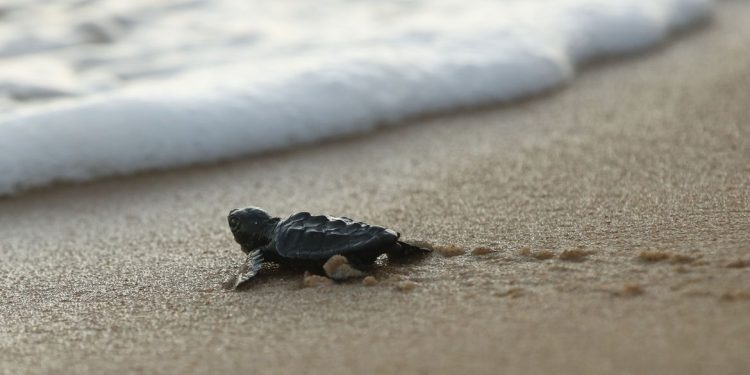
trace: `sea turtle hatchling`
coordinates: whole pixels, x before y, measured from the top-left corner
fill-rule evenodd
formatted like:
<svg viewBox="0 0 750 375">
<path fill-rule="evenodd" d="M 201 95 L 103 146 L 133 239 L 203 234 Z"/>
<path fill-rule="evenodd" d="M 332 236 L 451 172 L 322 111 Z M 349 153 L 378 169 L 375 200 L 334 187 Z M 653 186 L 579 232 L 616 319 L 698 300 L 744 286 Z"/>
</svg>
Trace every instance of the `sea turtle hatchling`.
<svg viewBox="0 0 750 375">
<path fill-rule="evenodd" d="M 380 255 L 385 253 L 394 256 L 429 253 L 431 250 L 421 248 L 399 241 L 400 234 L 394 230 L 355 221 L 349 218 L 320 215 L 312 215 L 307 212 L 296 213 L 283 220 L 269 215 L 266 211 L 255 207 L 231 210 L 228 216 L 228 223 L 236 241 L 247 256 L 243 267 L 234 282 L 234 289 L 245 283 L 256 275 L 265 261 L 283 264 L 299 265 L 309 268 L 314 267 L 318 269 L 329 259 L 343 261 L 350 272 L 337 272 L 324 267 L 329 277 L 339 280 L 350 276 L 361 275 L 363 270 L 368 269 Z"/>
</svg>

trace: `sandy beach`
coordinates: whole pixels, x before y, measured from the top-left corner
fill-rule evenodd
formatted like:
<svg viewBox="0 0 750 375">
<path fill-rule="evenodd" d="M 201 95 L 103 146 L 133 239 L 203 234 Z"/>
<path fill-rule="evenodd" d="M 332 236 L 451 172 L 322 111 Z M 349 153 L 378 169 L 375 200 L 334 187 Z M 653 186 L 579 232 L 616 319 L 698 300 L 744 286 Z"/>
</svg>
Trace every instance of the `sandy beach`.
<svg viewBox="0 0 750 375">
<path fill-rule="evenodd" d="M 721 1 L 713 21 L 646 54 L 593 65 L 561 91 L 510 105 L 425 118 L 370 134 L 237 161 L 36 190 L 0 200 L 0 374 L 197 373 L 313 373 L 642 374 L 744 374 L 750 371 L 750 80 L 750 1 Z M 244 292 L 222 291 L 221 283 L 235 272 L 243 258 L 225 223 L 229 208 L 258 205 L 279 216 L 301 211 L 347 216 L 399 230 L 405 239 L 462 247 L 467 253 L 452 257 L 434 254 L 419 262 L 382 264 L 373 272 L 379 284 L 367 288 L 359 280 L 323 287 L 303 288 L 301 272 L 269 269 Z M 494 249 L 488 254 L 471 254 L 476 246 Z"/>
</svg>

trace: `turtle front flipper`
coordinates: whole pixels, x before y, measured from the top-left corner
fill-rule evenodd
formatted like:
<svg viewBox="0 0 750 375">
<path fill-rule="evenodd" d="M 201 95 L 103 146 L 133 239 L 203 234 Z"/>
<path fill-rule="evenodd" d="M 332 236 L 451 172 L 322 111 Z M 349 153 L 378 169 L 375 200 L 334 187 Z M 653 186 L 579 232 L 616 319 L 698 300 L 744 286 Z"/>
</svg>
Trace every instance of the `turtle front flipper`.
<svg viewBox="0 0 750 375">
<path fill-rule="evenodd" d="M 257 250 L 250 251 L 247 255 L 245 262 L 241 268 L 239 273 L 236 278 L 234 284 L 233 289 L 236 289 L 257 275 L 261 268 L 264 261 L 263 252 L 259 249 L 255 249 Z"/>
</svg>

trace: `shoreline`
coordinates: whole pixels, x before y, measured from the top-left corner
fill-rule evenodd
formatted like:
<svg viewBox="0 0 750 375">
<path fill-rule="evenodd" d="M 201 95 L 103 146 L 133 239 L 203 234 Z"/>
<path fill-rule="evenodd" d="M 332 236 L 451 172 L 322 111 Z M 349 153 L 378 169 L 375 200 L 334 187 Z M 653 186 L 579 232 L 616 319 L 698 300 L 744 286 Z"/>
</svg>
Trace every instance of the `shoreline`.
<svg viewBox="0 0 750 375">
<path fill-rule="evenodd" d="M 561 30 L 537 41 L 501 36 L 515 33 L 498 31 L 497 38 L 480 39 L 487 59 L 474 60 L 479 56 L 462 48 L 476 44 L 472 38 L 452 43 L 453 47 L 426 59 L 418 52 L 411 57 L 412 48 L 399 48 L 398 59 L 380 61 L 378 52 L 368 57 L 374 68 L 359 71 L 357 59 L 340 56 L 309 71 L 290 69 L 291 82 L 280 76 L 280 85 L 255 79 L 241 69 L 206 86 L 182 87 L 180 81 L 191 79 L 187 71 L 181 79 L 164 77 L 149 90 L 148 80 L 121 90 L 107 90 L 95 95 L 64 99 L 47 107 L 30 107 L 28 112 L 0 120 L 3 135 L 0 145 L 11 158 L 0 160 L 0 195 L 59 182 L 89 181 L 102 177 L 226 160 L 350 134 L 368 132 L 380 124 L 397 125 L 407 119 L 418 121 L 427 113 L 436 116 L 484 106 L 495 107 L 498 102 L 516 102 L 567 84 L 575 77 L 578 65 L 588 65 L 593 61 L 652 50 L 669 40 L 670 35 L 698 27 L 711 16 L 713 0 L 684 1 L 636 2 L 622 9 L 615 4 L 600 7 L 601 14 L 589 12 L 587 2 L 564 4 L 546 16 L 558 20 Z M 509 12 L 508 21 L 532 13 L 514 5 L 504 10 L 518 9 L 519 15 Z M 524 36 L 547 35 L 527 23 L 530 29 Z M 250 79 L 244 84 L 226 85 L 238 77 Z M 343 74 L 333 89 L 330 74 Z M 619 28 L 627 24 L 636 25 L 637 31 Z M 147 64 L 142 61 L 134 64 L 133 68 Z M 38 51 L 40 59 L 49 51 Z M 67 58 L 74 59 L 81 57 L 71 53 Z M 450 23 L 436 22 L 436 28 Z M 231 64 L 217 71 L 231 70 Z M 662 17 L 648 16 L 654 12 Z"/>
</svg>

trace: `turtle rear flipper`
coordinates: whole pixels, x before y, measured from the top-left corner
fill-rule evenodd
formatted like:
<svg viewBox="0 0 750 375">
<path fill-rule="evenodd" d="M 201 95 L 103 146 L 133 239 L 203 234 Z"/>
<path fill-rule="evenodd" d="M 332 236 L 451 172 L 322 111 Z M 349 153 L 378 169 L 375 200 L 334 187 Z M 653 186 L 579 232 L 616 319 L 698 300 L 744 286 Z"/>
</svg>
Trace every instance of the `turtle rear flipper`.
<svg viewBox="0 0 750 375">
<path fill-rule="evenodd" d="M 386 251 L 389 257 L 400 257 L 420 255 L 424 255 L 428 254 L 432 252 L 432 250 L 425 248 L 420 247 L 406 243 L 401 241 L 397 241 L 391 248 Z"/>
<path fill-rule="evenodd" d="M 239 273 L 236 278 L 233 289 L 236 289 L 254 277 L 260 270 L 264 261 L 263 254 L 259 248 L 248 253 L 245 262 L 241 268 Z"/>
</svg>

